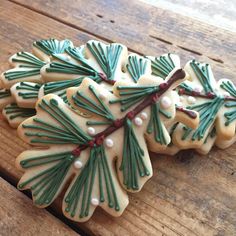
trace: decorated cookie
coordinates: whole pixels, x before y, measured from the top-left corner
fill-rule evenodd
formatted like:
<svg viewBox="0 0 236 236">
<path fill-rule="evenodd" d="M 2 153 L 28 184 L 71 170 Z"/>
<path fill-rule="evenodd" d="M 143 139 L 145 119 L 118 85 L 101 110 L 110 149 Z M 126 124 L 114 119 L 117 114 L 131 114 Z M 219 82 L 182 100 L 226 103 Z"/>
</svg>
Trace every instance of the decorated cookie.
<svg viewBox="0 0 236 236">
<path fill-rule="evenodd" d="M 216 82 L 210 67 L 208 64 L 201 64 L 194 60 L 186 64 L 185 69 L 193 81 L 187 81 L 179 86 L 179 93 L 181 96 L 183 102 L 187 108 L 199 112 L 200 118 L 200 123 L 197 129 L 195 130 L 188 128 L 181 124 L 177 126 L 173 134 L 173 142 L 182 149 L 195 148 L 201 152 L 204 153 L 208 152 L 216 139 L 223 140 L 229 140 L 233 138 L 235 134 L 235 123 L 236 125 L 235 106 L 236 103 L 235 88 L 231 81 L 224 81 Z M 204 149 L 201 151 L 201 147 Z"/>
<path fill-rule="evenodd" d="M 198 113 L 192 110 L 186 109 L 179 96 L 176 91 L 171 91 L 171 92 L 175 106 L 175 118 L 170 120 L 166 126 L 168 132 L 171 138 L 174 131 L 178 123 L 183 123 L 188 127 L 194 129 L 196 128 L 199 122 L 199 118 Z M 169 53 L 159 56 L 161 57 L 157 57 L 147 56 L 147 57 L 151 62 L 152 75 L 157 76 L 165 80 L 174 71 L 180 68 L 180 61 L 179 56 Z M 172 155 L 176 154 L 182 148 L 175 146 L 171 140 L 167 147 L 163 146 L 154 146 L 154 150 L 150 148 L 151 151 Z M 161 107 L 165 107 L 164 103 L 168 106 L 169 102 L 170 103 L 167 99 L 163 98 L 160 103 Z M 187 75 L 185 79 L 190 79 Z"/>
<path fill-rule="evenodd" d="M 41 79 L 40 70 L 46 63 L 42 61 L 38 58 L 32 54 L 27 52 L 18 52 L 11 57 L 9 61 L 15 67 L 12 69 L 8 70 L 1 75 L 1 81 L 2 87 L 7 88 L 5 89 L 10 89 L 12 85 L 16 84 L 18 82 L 24 81 L 24 82 L 28 81 L 29 82 L 42 83 Z"/>
<path fill-rule="evenodd" d="M 163 83 L 162 79 L 153 81 L 150 77 L 142 77 L 135 85 L 123 86 L 120 80 L 114 86 L 114 94 L 109 91 L 89 78 L 85 78 L 79 87 L 67 89 L 67 98 L 74 109 L 89 114 L 88 118 L 82 117 L 75 113 L 60 97 L 50 94 L 40 99 L 37 104 L 37 115 L 24 121 L 18 128 L 18 135 L 28 143 L 35 146 L 46 148 L 35 151 L 25 151 L 17 159 L 17 166 L 25 172 L 18 185 L 19 189 L 31 189 L 35 204 L 41 207 L 49 205 L 58 195 L 67 181 L 71 182 L 65 194 L 63 202 L 63 212 L 67 217 L 76 221 L 84 221 L 89 219 L 98 205 L 115 217 L 121 215 L 128 203 L 127 191 L 135 192 L 140 190 L 144 184 L 152 175 L 152 170 L 146 142 L 146 135 L 154 135 L 155 131 L 153 128 L 148 134 L 147 129 L 153 122 L 151 115 L 151 105 L 157 103 L 161 97 L 166 96 L 175 87 L 185 79 L 185 74 L 183 70 L 177 70 Z M 166 141 L 166 145 L 170 141 L 168 132 L 163 131 L 160 138 Z M 164 122 L 160 121 L 159 126 L 162 130 L 166 130 Z"/>
</svg>

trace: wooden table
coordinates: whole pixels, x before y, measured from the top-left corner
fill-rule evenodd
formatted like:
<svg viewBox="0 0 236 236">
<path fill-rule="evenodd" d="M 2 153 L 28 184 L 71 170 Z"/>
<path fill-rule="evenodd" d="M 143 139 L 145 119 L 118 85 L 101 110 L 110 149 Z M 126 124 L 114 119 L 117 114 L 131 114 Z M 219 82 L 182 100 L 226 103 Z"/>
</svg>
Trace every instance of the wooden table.
<svg viewBox="0 0 236 236">
<path fill-rule="evenodd" d="M 0 179 L 0 235 L 75 235 L 79 232 L 97 235 L 200 235 L 208 236 L 213 235 L 236 235 L 236 144 L 224 151 L 215 148 L 206 156 L 202 156 L 190 151 L 178 154 L 174 157 L 153 154 L 152 159 L 154 175 L 139 194 L 130 194 L 130 204 L 121 217 L 117 218 L 110 217 L 101 210 L 97 210 L 91 220 L 82 224 L 75 223 L 67 220 L 61 215 L 60 198 L 48 210 L 36 209 L 25 195 L 14 188 L 22 173 L 15 168 L 14 163 L 16 156 L 28 147 L 5 122 L 0 121 L 0 174 L 6 180 Z M 218 80 L 223 77 L 232 78 L 236 83 L 236 34 L 146 4 L 135 0 L 92 0 L 69 0 L 65 1 L 35 0 L 0 0 L 0 67 L 1 71 L 5 70 L 8 66 L 7 60 L 10 55 L 20 50 L 30 50 L 32 42 L 37 39 L 53 37 L 61 39 L 69 38 L 77 45 L 83 44 L 90 39 L 97 39 L 107 42 L 119 42 L 128 46 L 131 51 L 149 55 L 159 55 L 166 52 L 176 52 L 181 56 L 182 64 L 193 58 L 209 62 L 212 66 Z"/>
</svg>

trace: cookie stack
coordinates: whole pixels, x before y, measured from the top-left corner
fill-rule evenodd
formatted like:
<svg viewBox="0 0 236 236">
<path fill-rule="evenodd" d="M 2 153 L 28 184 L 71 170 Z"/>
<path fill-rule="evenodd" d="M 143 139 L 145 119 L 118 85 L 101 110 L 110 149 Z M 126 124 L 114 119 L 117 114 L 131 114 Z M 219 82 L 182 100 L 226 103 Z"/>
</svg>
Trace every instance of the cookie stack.
<svg viewBox="0 0 236 236">
<path fill-rule="evenodd" d="M 67 188 L 63 202 L 63 212 L 71 220 L 83 222 L 90 218 L 98 205 L 113 216 L 120 216 L 128 204 L 128 192 L 138 192 L 152 175 L 152 168 L 148 151 L 160 153 L 174 154 L 183 149 L 194 149 L 203 154 L 208 153 L 213 145 L 223 148 L 230 146 L 235 141 L 236 109 L 236 88 L 230 80 L 224 79 L 215 81 L 210 65 L 191 60 L 181 69 L 179 57 L 173 54 L 166 54 L 159 57 L 145 57 L 129 52 L 124 45 L 114 43 L 109 45 L 93 40 L 79 47 L 74 47 L 72 42 L 68 40 L 59 41 L 54 39 L 37 41 L 33 45 L 33 53 L 21 52 L 12 56 L 9 61 L 14 68 L 3 73 L 1 78 L 0 103 L 4 116 L 12 127 L 18 127 L 18 134 L 25 141 L 33 146 L 40 148 L 23 152 L 17 159 L 16 166 L 25 172 L 18 185 L 18 189 L 31 189 L 34 202 L 38 207 L 46 207 L 59 195 L 63 188 Z"/>
</svg>

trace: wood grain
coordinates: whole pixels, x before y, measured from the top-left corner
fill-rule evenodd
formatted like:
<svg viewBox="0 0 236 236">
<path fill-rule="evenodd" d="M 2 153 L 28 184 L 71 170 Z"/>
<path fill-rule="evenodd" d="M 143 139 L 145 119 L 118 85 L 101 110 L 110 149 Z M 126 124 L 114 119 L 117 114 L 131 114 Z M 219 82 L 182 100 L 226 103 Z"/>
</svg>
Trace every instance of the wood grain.
<svg viewBox="0 0 236 236">
<path fill-rule="evenodd" d="M 126 45 L 133 50 L 146 55 L 159 55 L 170 51 L 178 53 L 181 57 L 183 66 L 189 60 L 193 58 L 208 62 L 211 64 L 218 78 L 226 77 L 231 78 L 235 78 L 236 68 L 236 49 L 235 44 L 236 38 L 236 34 L 181 15 L 146 4 L 140 1 L 132 0 L 118 0 L 114 1 L 106 0 L 73 0 L 61 1 L 39 0 L 12 0 L 29 8 L 69 25 L 77 29 L 89 32 L 98 37 L 108 41 L 114 41 L 122 43 Z"/>
<path fill-rule="evenodd" d="M 80 235 L 73 231 L 69 227 L 53 216 L 44 209 L 38 209 L 32 205 L 31 200 L 22 193 L 18 191 L 12 186 L 0 177 L 0 203 L 1 201 L 0 210 L 0 217 L 1 221 L 0 226 L 0 236 L 11 236 L 15 235 L 20 236 L 28 236 L 32 235 L 43 236 L 56 236 L 58 235 L 73 236 Z"/>
<path fill-rule="evenodd" d="M 140 193 L 130 195 L 130 204 L 122 216 L 118 218 L 111 217 L 100 210 L 96 211 L 91 220 L 83 224 L 71 223 L 94 235 L 208 235 L 236 235 L 236 188 L 235 184 L 236 176 L 236 161 L 235 156 L 236 144 L 230 148 L 223 151 L 214 148 L 207 157 L 202 157 L 193 152 L 184 152 L 174 157 L 152 154 L 152 160 L 154 171 L 154 177 L 148 182 Z M 97 16 L 89 22 L 98 28 L 93 30 L 90 25 L 86 28 L 94 33 L 90 34 L 75 27 L 75 19 L 81 17 L 78 26 L 82 27 L 90 19 L 88 15 L 89 8 L 85 8 L 83 17 L 79 16 L 82 12 L 77 9 L 77 15 L 71 10 L 73 19 L 65 13 L 71 11 L 67 9 L 57 0 L 58 6 L 54 10 L 61 22 L 18 5 L 7 1 L 1 0 L 0 9 L 0 48 L 1 70 L 6 69 L 9 55 L 19 50 L 25 49 L 30 50 L 30 45 L 34 39 L 51 37 L 62 38 L 69 38 L 78 45 L 94 37 L 95 32 L 99 38 L 106 37 L 110 42 L 119 39 L 123 44 L 126 40 L 130 47 L 142 53 L 146 50 L 151 54 L 155 53 L 160 54 L 162 50 L 174 47 L 162 42 L 154 40 L 141 45 L 145 32 L 141 36 L 137 33 L 138 29 L 134 29 L 125 36 L 122 27 L 115 28 L 115 23 L 109 23 L 114 25 L 114 32 L 107 28 L 103 28 L 104 35 L 101 30 L 104 25 L 97 22 Z M 16 184 L 22 173 L 15 168 L 14 164 L 16 156 L 29 147 L 18 138 L 15 131 L 8 127 L 7 123 L 0 121 L 0 173 Z M 215 55 L 217 51 L 216 43 L 228 36 L 226 31 L 226 37 L 223 33 L 212 41 L 213 46 L 202 46 L 201 48 L 204 52 L 210 52 Z M 231 63 L 218 63 L 222 68 L 216 75 L 231 73 L 235 69 Z M 52 206 L 59 216 L 61 213 L 61 197 Z M 219 47 L 219 55 L 228 53 L 228 49 Z M 150 12 L 149 16 L 143 15 L 139 16 L 141 21 L 146 18 L 152 22 Z M 50 10 L 54 1 L 44 3 Z M 117 14 L 125 8 L 117 5 Z M 133 11 L 129 22 L 135 23 Z M 90 9 L 91 12 L 98 12 L 103 4 L 97 6 L 97 11 Z M 183 50 L 185 57 L 193 55 Z M 72 21 L 74 25 L 67 25 L 66 21 Z M 131 39 L 129 34 L 133 34 L 133 44 Z M 103 14 L 102 21 L 107 21 L 105 17 Z M 80 0 L 80 8 L 84 6 Z M 226 60 L 234 59 L 234 55 Z M 128 20 L 128 16 L 119 15 L 124 17 Z M 33 7 L 39 2 L 35 1 Z M 64 14 L 58 14 L 63 10 Z M 142 27 L 138 30 L 142 33 Z M 233 34 L 232 40 L 236 38 Z M 90 7 L 90 2 L 86 1 Z M 111 10 L 114 14 L 115 9 Z M 135 8 L 137 4 L 133 3 Z M 104 5 L 104 14 L 106 9 Z"/>
</svg>

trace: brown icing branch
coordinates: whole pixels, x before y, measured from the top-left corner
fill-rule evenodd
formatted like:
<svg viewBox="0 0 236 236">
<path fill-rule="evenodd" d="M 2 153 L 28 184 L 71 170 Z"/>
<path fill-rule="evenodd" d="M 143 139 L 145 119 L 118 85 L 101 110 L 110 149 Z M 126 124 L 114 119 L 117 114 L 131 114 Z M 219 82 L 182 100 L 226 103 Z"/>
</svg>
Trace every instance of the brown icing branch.
<svg viewBox="0 0 236 236">
<path fill-rule="evenodd" d="M 210 99 L 214 99 L 217 95 L 211 92 L 210 92 L 206 94 L 201 94 L 201 93 L 196 91 L 188 92 L 181 88 L 181 90 L 180 88 L 178 92 L 180 96 L 181 95 L 186 95 L 190 96 L 203 98 Z M 229 96 L 225 96 L 224 99 L 226 101 L 236 101 L 236 98 Z"/>
<path fill-rule="evenodd" d="M 114 85 L 116 81 L 114 80 L 109 80 L 105 74 L 103 73 L 99 73 L 99 77 L 105 82 L 109 84 Z"/>
</svg>

